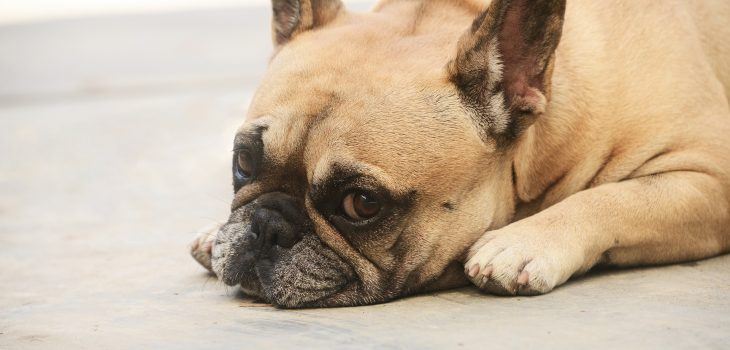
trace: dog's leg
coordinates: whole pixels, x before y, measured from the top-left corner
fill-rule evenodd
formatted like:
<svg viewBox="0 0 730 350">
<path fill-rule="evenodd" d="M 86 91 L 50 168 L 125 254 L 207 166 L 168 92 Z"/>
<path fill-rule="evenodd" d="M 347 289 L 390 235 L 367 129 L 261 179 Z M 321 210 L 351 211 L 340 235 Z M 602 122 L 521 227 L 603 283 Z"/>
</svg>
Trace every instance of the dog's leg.
<svg viewBox="0 0 730 350">
<path fill-rule="evenodd" d="M 191 254 L 195 260 L 199 262 L 205 268 L 212 272 L 211 255 L 213 245 L 217 234 L 221 226 L 220 224 L 216 224 L 200 231 L 200 232 L 191 244 L 190 249 Z"/>
<path fill-rule="evenodd" d="M 471 248 L 465 268 L 472 282 L 482 289 L 495 294 L 539 294 L 547 292 L 576 274 L 585 272 L 598 263 L 617 266 L 669 263 L 709 257 L 728 250 L 730 246 L 730 209 L 727 190 L 716 178 L 700 172 L 676 171 L 641 177 L 584 190 L 537 214 L 494 231 L 488 232 Z"/>
</svg>

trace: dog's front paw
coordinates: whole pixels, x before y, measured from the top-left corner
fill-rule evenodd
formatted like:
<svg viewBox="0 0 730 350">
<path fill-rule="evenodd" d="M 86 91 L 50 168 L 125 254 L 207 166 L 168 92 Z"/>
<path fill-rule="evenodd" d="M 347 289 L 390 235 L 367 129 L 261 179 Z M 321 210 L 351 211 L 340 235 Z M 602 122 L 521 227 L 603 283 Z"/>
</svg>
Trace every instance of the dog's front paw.
<svg viewBox="0 0 730 350">
<path fill-rule="evenodd" d="M 205 268 L 212 272 L 211 254 L 213 245 L 217 234 L 221 226 L 219 223 L 205 229 L 201 230 L 190 246 L 190 252 L 193 258 L 201 264 Z"/>
<path fill-rule="evenodd" d="M 470 250 L 465 267 L 465 271 L 470 280 L 482 290 L 493 294 L 504 295 L 534 295 L 546 293 L 567 280 L 572 274 L 576 272 L 581 263 L 580 255 L 571 250 L 571 244 L 560 244 L 560 238 L 543 233 L 533 232 L 518 232 L 507 229 L 487 232 Z"/>
</svg>

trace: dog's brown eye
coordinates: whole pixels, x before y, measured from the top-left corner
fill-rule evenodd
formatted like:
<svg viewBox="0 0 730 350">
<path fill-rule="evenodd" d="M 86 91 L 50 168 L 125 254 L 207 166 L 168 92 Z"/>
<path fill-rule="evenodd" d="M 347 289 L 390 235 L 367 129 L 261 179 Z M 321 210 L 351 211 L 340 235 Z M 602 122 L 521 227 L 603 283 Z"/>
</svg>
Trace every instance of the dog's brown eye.
<svg viewBox="0 0 730 350">
<path fill-rule="evenodd" d="M 349 194 L 343 199 L 342 208 L 345 214 L 352 220 L 361 221 L 371 218 L 378 214 L 381 208 L 381 204 L 376 199 L 369 195 L 361 192 L 354 192 Z"/>
<path fill-rule="evenodd" d="M 237 176 L 244 180 L 249 179 L 252 175 L 252 171 L 253 171 L 249 156 L 246 152 L 239 152 L 237 156 Z"/>
</svg>

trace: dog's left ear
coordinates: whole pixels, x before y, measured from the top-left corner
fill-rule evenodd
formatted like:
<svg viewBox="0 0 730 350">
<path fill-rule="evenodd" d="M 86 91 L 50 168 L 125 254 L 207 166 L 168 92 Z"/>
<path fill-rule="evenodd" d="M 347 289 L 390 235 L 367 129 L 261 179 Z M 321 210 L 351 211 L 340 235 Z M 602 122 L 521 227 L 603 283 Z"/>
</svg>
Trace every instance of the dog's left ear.
<svg viewBox="0 0 730 350">
<path fill-rule="evenodd" d="M 275 46 L 283 45 L 299 33 L 319 27 L 331 22 L 344 7 L 340 0 L 272 0 L 273 17 L 272 20 L 272 33 Z"/>
<path fill-rule="evenodd" d="M 459 90 L 463 101 L 474 113 L 477 123 L 487 136 L 493 137 L 502 142 L 508 142 L 515 139 L 540 115 L 544 113 L 550 93 L 550 81 L 555 52 L 561 35 L 565 10 L 565 0 L 494 0 L 486 11 L 473 21 L 472 27 L 459 39 L 457 55 L 447 66 L 449 77 Z"/>
</svg>

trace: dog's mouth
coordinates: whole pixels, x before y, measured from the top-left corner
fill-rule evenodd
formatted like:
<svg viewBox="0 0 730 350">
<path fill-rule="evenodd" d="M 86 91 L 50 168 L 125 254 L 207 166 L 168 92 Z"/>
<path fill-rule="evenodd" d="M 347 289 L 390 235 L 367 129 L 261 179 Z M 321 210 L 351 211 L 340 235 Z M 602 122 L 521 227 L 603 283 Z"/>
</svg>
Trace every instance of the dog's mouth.
<svg viewBox="0 0 730 350">
<path fill-rule="evenodd" d="M 355 270 L 327 246 L 305 225 L 298 227 L 288 227 L 299 231 L 294 235 L 302 237 L 291 243 L 291 237 L 272 237 L 263 226 L 283 225 L 275 220 L 287 220 L 277 217 L 270 218 L 262 224 L 252 219 L 257 215 L 256 203 L 240 207 L 233 211 L 228 222 L 220 228 L 212 249 L 212 268 L 221 281 L 230 286 L 240 285 L 244 293 L 280 307 L 309 307 L 328 306 L 339 304 L 338 297 L 344 291 L 357 288 L 357 279 Z"/>
</svg>

